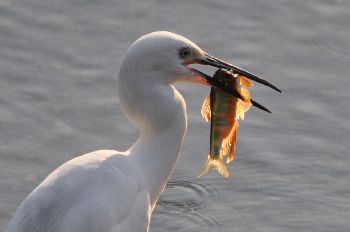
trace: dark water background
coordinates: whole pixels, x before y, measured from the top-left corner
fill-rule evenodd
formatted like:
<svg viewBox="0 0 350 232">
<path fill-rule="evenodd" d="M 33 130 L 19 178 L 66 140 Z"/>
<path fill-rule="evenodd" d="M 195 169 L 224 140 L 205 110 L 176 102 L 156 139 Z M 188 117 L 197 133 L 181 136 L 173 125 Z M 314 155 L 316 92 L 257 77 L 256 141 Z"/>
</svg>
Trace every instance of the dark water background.
<svg viewBox="0 0 350 232">
<path fill-rule="evenodd" d="M 137 132 L 125 119 L 118 104 L 116 80 L 119 66 L 128 46 L 141 35 L 155 30 L 169 30 L 190 38 L 208 52 L 255 72 L 284 90 L 283 96 L 257 84 L 253 91 L 253 97 L 274 111 L 272 116 L 253 108 L 241 124 L 235 161 L 230 167 L 234 177 L 226 180 L 213 171 L 201 179 L 195 178 L 204 162 L 209 148 L 209 125 L 202 120 L 199 113 L 202 99 L 210 90 L 206 87 L 191 85 L 177 85 L 187 101 L 189 126 L 181 156 L 173 176 L 155 210 L 150 231 L 281 231 L 350 232 L 350 122 L 350 1 L 344 0 L 279 1 L 275 0 L 262 1 L 198 0 L 181 1 L 73 0 L 0 0 L 0 231 L 4 230 L 19 204 L 47 174 L 64 162 L 78 155 L 103 148 L 123 150 L 129 147 L 137 137 Z"/>
</svg>

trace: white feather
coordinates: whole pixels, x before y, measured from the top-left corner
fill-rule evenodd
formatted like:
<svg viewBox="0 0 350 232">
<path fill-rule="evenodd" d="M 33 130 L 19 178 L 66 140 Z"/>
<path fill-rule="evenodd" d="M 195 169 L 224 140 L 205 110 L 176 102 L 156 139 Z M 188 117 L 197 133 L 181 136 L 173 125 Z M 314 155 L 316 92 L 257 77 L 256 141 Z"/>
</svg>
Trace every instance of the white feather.
<svg viewBox="0 0 350 232">
<path fill-rule="evenodd" d="M 187 39 L 169 32 L 155 32 L 142 37 L 131 46 L 122 64 L 119 75 L 119 96 L 122 107 L 129 120 L 137 126 L 140 132 L 139 138 L 133 146 L 125 152 L 120 152 L 112 150 L 100 150 L 83 155 L 69 161 L 51 173 L 22 203 L 17 210 L 7 229 L 8 232 L 57 232 L 96 231 L 100 232 L 125 231 L 133 232 L 148 231 L 151 213 L 159 196 L 162 192 L 175 166 L 187 127 L 186 110 L 184 99 L 171 84 L 177 80 L 183 79 L 189 72 L 178 55 L 178 49 L 185 46 L 201 51 L 197 46 Z"/>
</svg>

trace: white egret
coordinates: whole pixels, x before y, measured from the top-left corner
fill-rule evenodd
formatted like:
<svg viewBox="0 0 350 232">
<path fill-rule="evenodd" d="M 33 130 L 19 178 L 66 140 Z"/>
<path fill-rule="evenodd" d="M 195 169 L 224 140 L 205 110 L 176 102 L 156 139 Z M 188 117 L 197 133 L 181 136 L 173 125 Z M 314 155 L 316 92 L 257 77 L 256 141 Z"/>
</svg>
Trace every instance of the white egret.
<svg viewBox="0 0 350 232">
<path fill-rule="evenodd" d="M 120 68 L 119 79 L 119 99 L 124 112 L 130 121 L 139 128 L 139 137 L 133 146 L 125 152 L 121 152 L 113 150 L 100 150 L 77 157 L 67 162 L 52 172 L 39 186 L 34 189 L 18 208 L 7 229 L 8 232 L 78 232 L 121 232 L 126 231 L 131 232 L 148 231 L 151 213 L 171 174 L 177 161 L 187 127 L 186 108 L 184 99 L 172 84 L 177 81 L 197 82 L 210 85 L 224 90 L 240 98 L 239 93 L 230 90 L 213 78 L 187 66 L 194 63 L 202 64 L 222 68 L 231 69 L 240 74 L 278 90 L 275 86 L 250 73 L 207 54 L 191 41 L 181 36 L 168 32 L 154 32 L 143 36 L 133 43 L 129 49 Z"/>
</svg>

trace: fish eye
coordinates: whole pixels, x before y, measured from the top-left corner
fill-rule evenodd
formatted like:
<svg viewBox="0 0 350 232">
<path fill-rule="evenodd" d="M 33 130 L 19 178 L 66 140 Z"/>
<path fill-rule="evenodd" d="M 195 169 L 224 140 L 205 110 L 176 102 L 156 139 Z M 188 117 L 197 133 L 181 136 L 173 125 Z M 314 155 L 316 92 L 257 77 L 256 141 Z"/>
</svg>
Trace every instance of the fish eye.
<svg viewBox="0 0 350 232">
<path fill-rule="evenodd" d="M 186 47 L 179 50 L 181 51 L 179 53 L 180 57 L 184 59 L 189 56 L 191 52 L 190 49 L 191 48 Z"/>
</svg>

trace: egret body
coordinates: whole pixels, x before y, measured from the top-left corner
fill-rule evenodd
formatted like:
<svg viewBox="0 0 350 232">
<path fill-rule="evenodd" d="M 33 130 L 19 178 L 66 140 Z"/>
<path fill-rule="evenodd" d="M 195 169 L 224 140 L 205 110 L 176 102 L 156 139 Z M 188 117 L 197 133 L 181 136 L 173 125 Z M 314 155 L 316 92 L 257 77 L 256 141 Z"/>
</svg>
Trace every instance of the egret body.
<svg viewBox="0 0 350 232">
<path fill-rule="evenodd" d="M 55 170 L 37 187 L 31 192 L 18 208 L 7 229 L 8 232 L 56 232 L 60 231 L 71 232 L 75 231 L 88 232 L 135 232 L 148 231 L 151 213 L 171 174 L 177 161 L 187 127 L 186 106 L 184 99 L 172 84 L 177 81 L 185 81 L 206 84 L 222 89 L 238 97 L 239 93 L 228 90 L 214 79 L 207 75 L 189 67 L 189 65 L 195 63 L 231 69 L 261 83 L 271 86 L 271 84 L 250 73 L 207 54 L 191 41 L 181 36 L 168 32 L 154 32 L 141 37 L 131 45 L 120 68 L 118 91 L 120 102 L 124 112 L 129 120 L 139 129 L 139 138 L 127 151 L 123 152 L 112 150 L 101 150 L 82 155 L 67 162 Z"/>
</svg>

